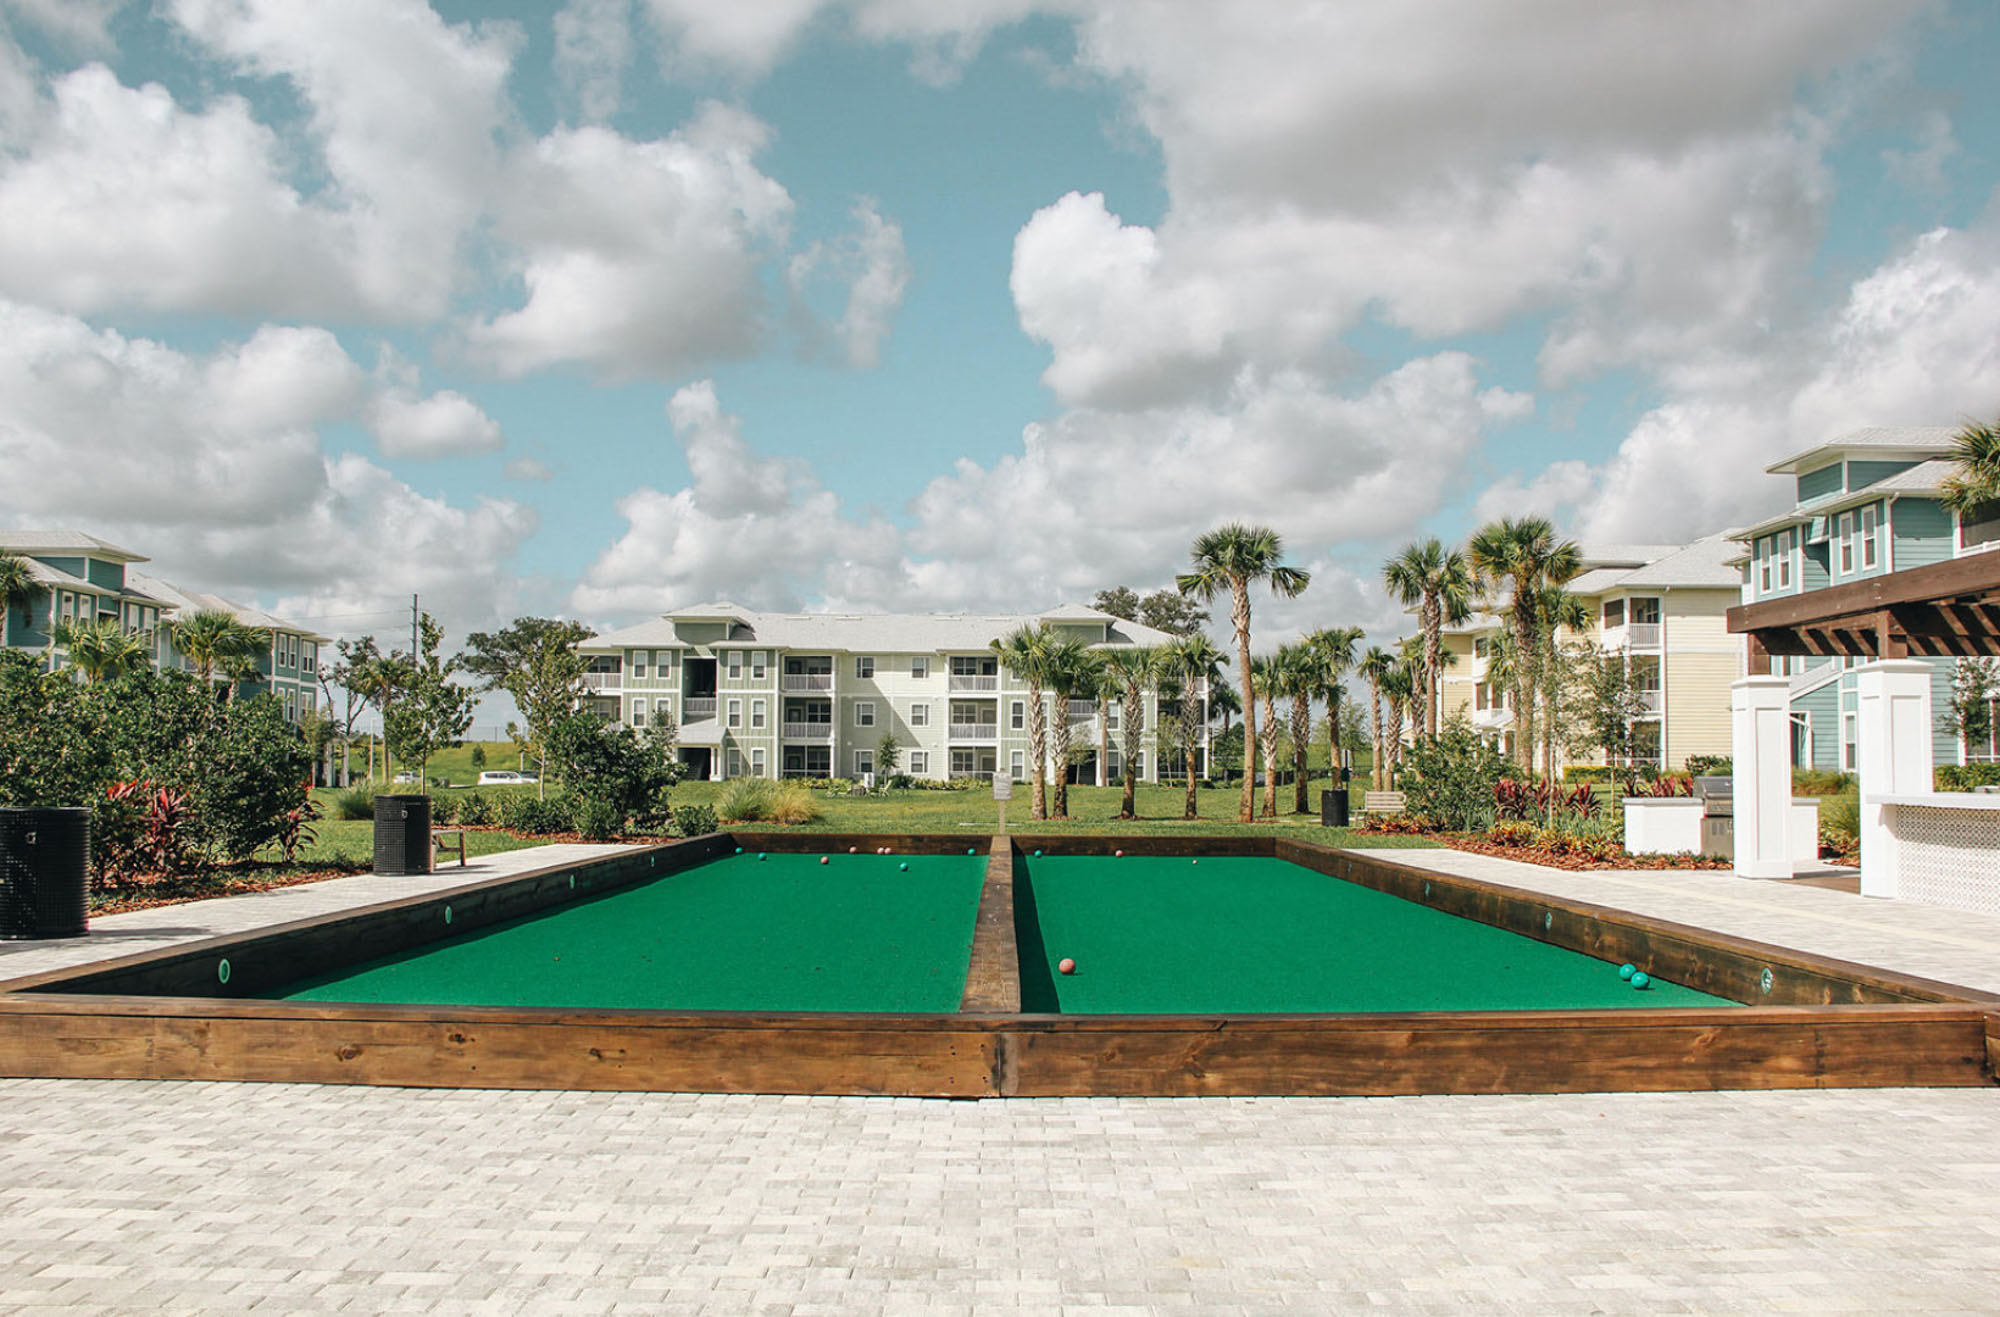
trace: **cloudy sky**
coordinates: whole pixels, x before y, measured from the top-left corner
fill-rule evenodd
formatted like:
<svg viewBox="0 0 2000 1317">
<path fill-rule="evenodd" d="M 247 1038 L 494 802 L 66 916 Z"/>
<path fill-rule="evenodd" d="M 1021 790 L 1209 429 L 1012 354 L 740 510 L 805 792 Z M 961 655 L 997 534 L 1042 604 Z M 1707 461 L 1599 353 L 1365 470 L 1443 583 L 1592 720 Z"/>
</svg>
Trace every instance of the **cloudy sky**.
<svg viewBox="0 0 2000 1317">
<path fill-rule="evenodd" d="M 1381 559 L 1417 534 L 1459 538 L 1492 514 L 1542 510 L 1584 540 L 1684 541 L 1783 504 L 1767 462 L 1861 424 L 1954 424 L 2000 412 L 2000 128 L 1990 92 L 2000 21 L 1985 4 L 1387 0 L 1333 4 L 831 0 L 486 0 L 0 0 L 0 526 L 82 528 L 151 555 L 160 573 L 344 633 L 393 628 L 412 590 L 457 633 L 530 611 L 616 624 L 710 597 L 766 608 L 1022 608 L 1168 582 L 1195 534 L 1230 517 L 1275 525 L 1316 582 L 1297 602 L 1259 606 L 1274 630 L 1399 621 L 1374 584 Z"/>
</svg>

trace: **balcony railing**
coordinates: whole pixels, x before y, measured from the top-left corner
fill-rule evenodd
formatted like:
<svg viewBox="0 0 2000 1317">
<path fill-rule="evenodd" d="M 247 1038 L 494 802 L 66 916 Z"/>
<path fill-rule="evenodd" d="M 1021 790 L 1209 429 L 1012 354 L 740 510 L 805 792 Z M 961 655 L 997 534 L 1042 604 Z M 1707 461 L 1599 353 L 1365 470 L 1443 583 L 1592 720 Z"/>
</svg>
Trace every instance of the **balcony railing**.
<svg viewBox="0 0 2000 1317">
<path fill-rule="evenodd" d="M 1644 714 L 1658 715 L 1662 712 L 1663 704 L 1663 692 L 1657 689 L 1635 691 L 1638 706 Z"/>
<path fill-rule="evenodd" d="M 782 676 L 781 689 L 788 692 L 809 692 L 832 691 L 834 679 L 832 673 L 820 674 L 786 674 Z"/>
<path fill-rule="evenodd" d="M 1072 700 L 1068 701 L 1068 715 L 1071 722 L 1088 721 L 1096 716 L 1098 706 L 1096 701 L 1088 700 Z"/>
<path fill-rule="evenodd" d="M 799 722 L 787 721 L 782 724 L 782 737 L 787 740 L 810 741 L 831 741 L 834 735 L 834 725 L 830 722 Z"/>
<path fill-rule="evenodd" d="M 997 692 L 999 683 L 998 675 L 973 675 L 951 674 L 949 678 L 948 689 L 954 692 Z"/>
<path fill-rule="evenodd" d="M 587 672 L 582 675 L 586 689 L 596 691 L 617 691 L 622 689 L 622 672 Z"/>
<path fill-rule="evenodd" d="M 952 741 L 997 741 L 999 729 L 997 723 L 954 723 L 949 725 L 948 736 Z"/>
<path fill-rule="evenodd" d="M 683 700 L 683 709 L 682 718 L 683 722 L 692 722 L 710 719 L 716 717 L 718 701 L 716 697 L 688 697 Z"/>
</svg>

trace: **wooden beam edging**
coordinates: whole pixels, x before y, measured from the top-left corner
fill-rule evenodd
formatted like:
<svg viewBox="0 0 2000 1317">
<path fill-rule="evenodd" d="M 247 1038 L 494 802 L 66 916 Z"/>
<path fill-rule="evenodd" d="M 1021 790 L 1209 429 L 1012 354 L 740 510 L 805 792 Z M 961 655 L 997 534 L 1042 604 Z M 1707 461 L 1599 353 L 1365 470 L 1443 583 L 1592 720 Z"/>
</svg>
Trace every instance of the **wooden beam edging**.
<svg viewBox="0 0 2000 1317">
<path fill-rule="evenodd" d="M 966 981 L 959 1009 L 961 1013 L 1017 1015 L 1022 1011 L 1020 960 L 1016 933 L 1013 882 L 1013 852 L 1009 838 L 1003 835 L 992 838 L 974 929 Z"/>
<path fill-rule="evenodd" d="M 1920 1003 L 2000 1004 L 2000 995 L 1641 915 L 1609 906 L 1548 895 L 1493 882 L 1443 874 L 1361 853 L 1281 837 L 1277 857 L 1321 873 L 1612 963 L 1628 963 L 1668 981 L 1755 1006 Z"/>
</svg>

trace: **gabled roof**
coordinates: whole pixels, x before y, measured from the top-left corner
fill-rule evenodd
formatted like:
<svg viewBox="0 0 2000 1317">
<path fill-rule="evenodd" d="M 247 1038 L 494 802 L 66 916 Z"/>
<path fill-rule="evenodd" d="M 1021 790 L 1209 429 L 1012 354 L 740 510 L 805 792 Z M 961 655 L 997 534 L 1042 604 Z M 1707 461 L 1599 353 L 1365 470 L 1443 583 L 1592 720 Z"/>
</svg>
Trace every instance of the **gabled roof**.
<svg viewBox="0 0 2000 1317">
<path fill-rule="evenodd" d="M 1741 588 L 1741 573 L 1729 563 L 1738 551 L 1726 534 L 1718 533 L 1696 541 L 1627 574 L 1619 584 L 1619 588 L 1629 590 L 1660 588 L 1700 588 L 1707 587 L 1737 589 Z"/>
<path fill-rule="evenodd" d="M 55 531 L 0 531 L 0 547 L 21 554 L 46 552 L 65 555 L 82 553 L 109 561 L 128 563 L 150 561 L 146 557 L 79 531 L 59 530 Z"/>
<path fill-rule="evenodd" d="M 159 601 L 163 606 L 186 617 L 205 610 L 217 610 L 229 613 L 248 626 L 294 634 L 319 643 L 330 643 L 330 638 L 313 632 L 307 628 L 250 606 L 240 604 L 217 595 L 184 589 L 144 573 L 128 573 L 128 581 L 132 588 Z"/>
<path fill-rule="evenodd" d="M 1766 468 L 1769 474 L 1793 474 L 1818 468 L 1843 455 L 1857 454 L 1871 460 L 1891 460 L 1899 456 L 1921 458 L 1941 455 L 1949 451 L 1958 430 L 1947 427 L 1864 427 L 1844 433 L 1832 440 L 1795 453 Z"/>
<path fill-rule="evenodd" d="M 1954 471 L 1956 464 L 1947 459 L 1929 459 L 1879 480 L 1850 491 L 1836 491 L 1799 504 L 1786 511 L 1745 527 L 1724 532 L 1728 539 L 1747 541 L 1798 523 L 1835 514 L 1848 508 L 1874 501 L 1885 494 L 1935 496 Z"/>
<path fill-rule="evenodd" d="M 770 613 L 738 609 L 730 636 L 713 647 L 856 653 L 961 653 L 979 651 L 1016 628 L 1044 621 L 1089 621 L 1107 624 L 1107 640 L 1095 647 L 1133 647 L 1166 644 L 1176 636 L 1075 604 L 1035 614 L 1002 614 Z M 677 620 L 718 620 L 712 605 L 699 608 L 675 610 L 659 618 L 594 637 L 577 646 L 582 652 L 603 652 L 629 648 L 673 648 L 685 646 L 672 625 Z"/>
<path fill-rule="evenodd" d="M 1636 568 L 1675 553 L 1681 546 L 1674 544 L 1579 544 L 1580 556 L 1586 568 L 1607 567 Z"/>
</svg>

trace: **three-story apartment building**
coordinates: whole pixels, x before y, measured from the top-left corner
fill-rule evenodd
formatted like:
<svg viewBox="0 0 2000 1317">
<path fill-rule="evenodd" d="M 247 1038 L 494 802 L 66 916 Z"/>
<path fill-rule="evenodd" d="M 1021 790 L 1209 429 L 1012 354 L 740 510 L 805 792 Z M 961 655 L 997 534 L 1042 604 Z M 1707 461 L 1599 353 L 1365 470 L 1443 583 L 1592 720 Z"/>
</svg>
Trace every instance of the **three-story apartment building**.
<svg viewBox="0 0 2000 1317">
<path fill-rule="evenodd" d="M 1098 650 L 1166 644 L 1173 636 L 1088 608 L 1068 605 L 1037 615 L 769 613 L 724 602 L 689 607 L 585 642 L 587 701 L 608 719 L 641 729 L 672 719 L 680 756 L 696 777 L 858 777 L 880 771 L 876 752 L 886 732 L 900 747 L 899 772 L 922 779 L 1028 777 L 1030 692 L 998 660 L 989 645 L 1022 625 L 1048 624 Z M 1123 774 L 1121 707 L 1112 702 L 1103 729 L 1109 744 L 1104 763 L 1097 762 L 1099 705 L 1082 699 L 1060 708 L 1044 693 L 1049 718 L 1068 717 L 1078 761 L 1068 767 L 1074 780 L 1105 783 Z M 1132 768 L 1147 782 L 1175 775 L 1181 764 L 1161 761 L 1151 731 L 1161 725 L 1161 699 L 1149 691 L 1144 703 L 1144 747 Z M 1206 772 L 1206 717 L 1197 771 Z"/>
<path fill-rule="evenodd" d="M 1767 467 L 1768 473 L 1793 478 L 1796 503 L 1786 512 L 1728 533 L 1737 542 L 1741 602 L 1749 603 L 1805 593 L 1991 549 L 2000 541 L 2000 522 L 1965 522 L 1940 502 L 1941 487 L 1954 471 L 1948 456 L 1956 430 L 1938 427 L 1877 428 L 1854 430 Z M 1835 657 L 1781 656 L 1771 659 L 1771 673 L 1791 678 L 1792 757 L 1798 766 L 1855 771 L 1858 697 L 1853 670 L 1860 661 Z M 1938 764 L 1996 757 L 1993 743 L 1968 747 L 1942 726 L 1934 731 L 1933 755 Z M 1933 709 L 1948 707 L 1956 659 L 1931 657 Z"/>
<path fill-rule="evenodd" d="M 156 669 L 192 668 L 174 643 L 175 624 L 203 610 L 226 611 L 247 625 L 268 632 L 269 647 L 257 657 L 258 674 L 239 683 L 239 694 L 271 692 L 294 721 L 318 704 L 318 649 L 328 639 L 309 629 L 215 595 L 185 589 L 135 569 L 146 557 L 85 533 L 73 531 L 0 531 L 0 547 L 24 557 L 44 592 L 0 620 L 0 647 L 37 651 L 59 666 L 66 656 L 62 647 L 53 643 L 55 627 L 62 622 L 116 621 L 130 632 L 146 638 L 150 661 Z"/>
</svg>

